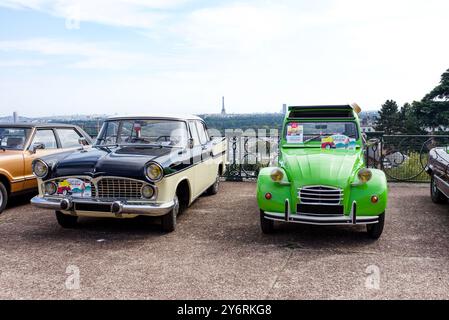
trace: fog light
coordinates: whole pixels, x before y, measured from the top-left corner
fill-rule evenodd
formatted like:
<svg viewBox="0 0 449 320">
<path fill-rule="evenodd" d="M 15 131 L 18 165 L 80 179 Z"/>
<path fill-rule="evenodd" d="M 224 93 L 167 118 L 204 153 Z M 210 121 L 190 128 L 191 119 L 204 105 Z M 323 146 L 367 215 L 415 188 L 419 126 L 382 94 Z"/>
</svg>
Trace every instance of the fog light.
<svg viewBox="0 0 449 320">
<path fill-rule="evenodd" d="M 154 188 L 152 186 L 148 185 L 144 185 L 141 190 L 142 196 L 147 199 L 151 199 L 154 196 L 155 192 Z"/>
<path fill-rule="evenodd" d="M 272 198 L 272 194 L 271 193 L 267 193 L 266 192 L 265 197 L 267 200 L 271 200 Z"/>
<path fill-rule="evenodd" d="M 56 184 L 52 182 L 47 182 L 49 183 L 46 183 L 44 187 L 45 187 L 45 193 L 49 195 L 53 195 L 57 192 L 57 188 Z"/>
<path fill-rule="evenodd" d="M 371 202 L 375 204 L 376 203 L 378 203 L 379 199 L 377 195 L 376 197 L 375 195 L 371 197 Z"/>
</svg>

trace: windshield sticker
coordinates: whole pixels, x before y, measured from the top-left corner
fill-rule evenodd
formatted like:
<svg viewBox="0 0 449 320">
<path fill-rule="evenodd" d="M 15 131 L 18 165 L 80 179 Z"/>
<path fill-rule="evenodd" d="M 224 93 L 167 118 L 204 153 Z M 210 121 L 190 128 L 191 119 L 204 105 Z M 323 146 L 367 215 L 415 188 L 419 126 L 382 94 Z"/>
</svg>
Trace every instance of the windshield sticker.
<svg viewBox="0 0 449 320">
<path fill-rule="evenodd" d="M 287 133 L 286 140 L 287 138 L 287 143 L 303 143 L 304 139 L 303 130 L 303 126 L 298 123 L 289 123 L 287 126 Z"/>
<path fill-rule="evenodd" d="M 91 189 L 91 184 L 83 181 L 79 179 L 67 179 L 58 183 L 57 194 L 62 195 L 72 195 L 70 196 L 75 197 L 82 198 L 91 197 L 92 194 Z"/>
<path fill-rule="evenodd" d="M 352 138 L 350 138 L 344 135 L 331 135 L 333 136 L 323 137 L 321 141 L 321 148 L 324 149 L 340 149 L 355 150 L 356 146 L 356 140 Z"/>
</svg>

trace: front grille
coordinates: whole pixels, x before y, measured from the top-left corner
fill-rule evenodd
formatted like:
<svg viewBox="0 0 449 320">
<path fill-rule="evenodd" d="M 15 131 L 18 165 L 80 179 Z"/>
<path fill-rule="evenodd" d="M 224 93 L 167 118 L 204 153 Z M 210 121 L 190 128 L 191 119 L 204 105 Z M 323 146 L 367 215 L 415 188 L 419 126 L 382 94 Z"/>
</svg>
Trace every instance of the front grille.
<svg viewBox="0 0 449 320">
<path fill-rule="evenodd" d="M 339 205 L 343 199 L 344 193 L 343 195 L 343 190 L 336 188 L 321 186 L 312 186 L 310 187 L 304 187 L 299 190 L 298 195 L 301 204 L 329 205 Z"/>
<path fill-rule="evenodd" d="M 313 215 L 344 215 L 344 207 L 341 205 L 322 205 L 302 204 L 298 204 L 297 207 L 297 212 L 298 214 Z"/>
<path fill-rule="evenodd" d="M 120 178 L 102 178 L 97 184 L 97 197 L 102 198 L 111 198 L 118 199 L 116 198 L 129 199 L 141 199 L 141 189 L 144 183 L 135 180 Z"/>
</svg>

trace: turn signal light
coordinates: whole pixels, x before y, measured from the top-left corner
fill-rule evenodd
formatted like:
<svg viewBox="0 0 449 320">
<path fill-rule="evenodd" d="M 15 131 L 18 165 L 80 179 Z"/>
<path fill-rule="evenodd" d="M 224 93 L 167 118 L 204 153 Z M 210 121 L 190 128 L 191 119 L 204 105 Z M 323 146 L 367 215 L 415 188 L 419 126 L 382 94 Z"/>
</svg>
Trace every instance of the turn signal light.
<svg viewBox="0 0 449 320">
<path fill-rule="evenodd" d="M 272 198 L 272 194 L 271 193 L 267 193 L 266 192 L 265 197 L 267 200 L 271 200 Z"/>
<path fill-rule="evenodd" d="M 380 200 L 379 199 L 377 195 L 376 197 L 375 195 L 371 197 L 371 202 L 375 204 L 376 203 Z"/>
</svg>

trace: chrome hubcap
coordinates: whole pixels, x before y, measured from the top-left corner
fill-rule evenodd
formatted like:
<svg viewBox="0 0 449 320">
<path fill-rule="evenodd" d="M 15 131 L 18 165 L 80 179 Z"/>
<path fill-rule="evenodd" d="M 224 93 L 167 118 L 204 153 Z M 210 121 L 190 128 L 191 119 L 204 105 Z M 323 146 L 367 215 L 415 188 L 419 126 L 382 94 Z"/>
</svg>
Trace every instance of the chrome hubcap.
<svg viewBox="0 0 449 320">
<path fill-rule="evenodd" d="M 433 178 L 432 185 L 432 190 L 434 194 L 437 192 L 437 188 L 435 180 Z"/>
<path fill-rule="evenodd" d="M 3 195 L 0 191 L 0 208 L 2 206 L 3 202 Z"/>
<path fill-rule="evenodd" d="M 179 201 L 177 196 L 175 196 L 174 200 L 174 204 L 173 211 L 175 218 L 178 215 L 179 211 Z"/>
</svg>

